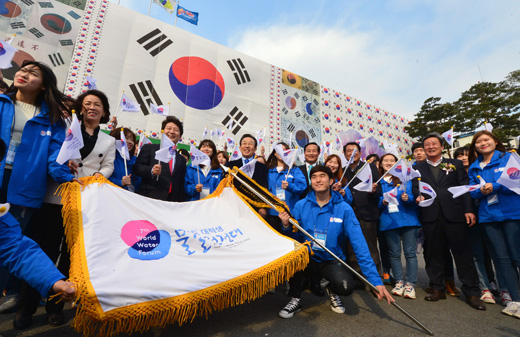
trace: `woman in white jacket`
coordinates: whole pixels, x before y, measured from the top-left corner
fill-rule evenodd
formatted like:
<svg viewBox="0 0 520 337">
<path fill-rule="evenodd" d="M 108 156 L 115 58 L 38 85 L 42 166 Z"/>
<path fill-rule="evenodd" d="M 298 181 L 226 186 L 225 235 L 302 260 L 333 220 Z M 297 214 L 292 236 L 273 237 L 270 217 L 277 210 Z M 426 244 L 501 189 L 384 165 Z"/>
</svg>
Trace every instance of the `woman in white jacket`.
<svg viewBox="0 0 520 337">
<path fill-rule="evenodd" d="M 108 178 L 112 175 L 114 169 L 115 149 L 115 139 L 104 132 L 100 132 L 100 123 L 106 123 L 110 120 L 109 103 L 105 94 L 97 90 L 89 90 L 78 97 L 76 101 L 75 107 L 78 118 L 82 122 L 81 127 L 84 146 L 80 149 L 81 159 L 77 159 L 69 162 L 69 167 L 78 177 L 95 176 L 101 175 Z"/>
</svg>

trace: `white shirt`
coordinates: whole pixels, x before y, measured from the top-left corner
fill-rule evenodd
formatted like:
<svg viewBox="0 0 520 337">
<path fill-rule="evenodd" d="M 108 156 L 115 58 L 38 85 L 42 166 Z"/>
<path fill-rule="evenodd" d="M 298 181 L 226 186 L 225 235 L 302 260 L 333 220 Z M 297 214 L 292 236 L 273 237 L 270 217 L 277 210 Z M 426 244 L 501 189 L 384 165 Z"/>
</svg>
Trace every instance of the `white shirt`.
<svg viewBox="0 0 520 337">
<path fill-rule="evenodd" d="M 434 162 L 433 162 L 428 159 L 426 159 L 426 162 L 430 165 L 436 167 L 442 162 L 443 158 L 442 155 L 441 157 L 438 161 Z"/>
</svg>

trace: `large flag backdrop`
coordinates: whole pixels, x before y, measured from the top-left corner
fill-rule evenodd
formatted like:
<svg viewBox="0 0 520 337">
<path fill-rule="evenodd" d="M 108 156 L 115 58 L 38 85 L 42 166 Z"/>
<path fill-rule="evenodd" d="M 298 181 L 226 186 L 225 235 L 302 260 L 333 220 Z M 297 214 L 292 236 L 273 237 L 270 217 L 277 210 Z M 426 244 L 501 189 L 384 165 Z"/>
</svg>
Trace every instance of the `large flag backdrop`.
<svg viewBox="0 0 520 337">
<path fill-rule="evenodd" d="M 289 134 L 293 132 L 293 146 L 303 147 L 308 141 L 333 143 L 337 132 L 355 128 L 364 137 L 375 136 L 382 144 L 385 139 L 390 143 L 395 143 L 400 154 L 407 154 L 413 142 L 404 130 L 409 120 L 356 98 L 339 92 L 284 69 L 271 65 L 149 17 L 119 6 L 112 2 L 104 0 L 90 3 L 77 41 L 70 72 L 67 79 L 66 93 L 75 97 L 87 88 L 86 75 L 97 78 L 98 88 L 108 93 L 114 113 L 123 91 L 142 105 L 142 111 L 137 113 L 124 112 L 118 118 L 121 125 L 128 126 L 139 134 L 146 133 L 151 139 L 160 137 L 160 122 L 165 117 L 149 112 L 150 103 L 157 105 L 170 103 L 170 113 L 182 119 L 185 129 L 182 143 L 199 142 L 203 127 L 224 129 L 228 135 L 237 139 L 246 132 L 254 134 L 265 126 L 267 145 L 289 138 Z M 226 127 L 232 121 L 234 128 L 229 132 Z"/>
<path fill-rule="evenodd" d="M 12 62 L 12 67 L 1 71 L 8 83 L 14 79 L 14 73 L 19 70 L 24 59 L 35 60 L 48 64 L 54 71 L 58 79 L 59 88 L 63 90 L 69 69 L 76 39 L 78 32 L 83 21 L 84 9 L 87 0 L 68 0 L 54 1 L 20 0 L 16 1 L 0 1 L 0 38 L 10 42 L 12 46 L 18 49 Z"/>
<path fill-rule="evenodd" d="M 186 203 L 171 203 L 143 197 L 115 186 L 103 178 L 83 178 L 85 187 L 73 182 L 62 186 L 65 230 L 71 256 L 70 279 L 76 284 L 80 305 L 72 326 L 86 335 L 97 333 L 104 335 L 120 332 L 144 331 L 148 328 L 176 322 L 180 324 L 221 309 L 258 298 L 279 283 L 290 278 L 296 271 L 304 269 L 308 262 L 307 247 L 274 231 L 249 205 L 250 197 L 242 193 L 242 184 L 235 186 L 230 174 L 212 195 L 203 200 Z"/>
</svg>

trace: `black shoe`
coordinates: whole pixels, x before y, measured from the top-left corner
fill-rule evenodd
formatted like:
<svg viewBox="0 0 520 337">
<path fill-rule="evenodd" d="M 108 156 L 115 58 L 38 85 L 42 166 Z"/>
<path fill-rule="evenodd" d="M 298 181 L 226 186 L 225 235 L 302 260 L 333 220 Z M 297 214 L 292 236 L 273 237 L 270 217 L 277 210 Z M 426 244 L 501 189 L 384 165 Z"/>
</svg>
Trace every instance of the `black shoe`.
<svg viewBox="0 0 520 337">
<path fill-rule="evenodd" d="M 65 318 L 63 313 L 61 312 L 57 313 L 52 313 L 47 315 L 47 323 L 52 326 L 59 326 L 65 323 Z"/>
<path fill-rule="evenodd" d="M 486 308 L 484 302 L 482 302 L 478 296 L 469 296 L 466 298 L 466 302 L 473 308 L 477 310 L 486 310 Z"/>
<path fill-rule="evenodd" d="M 14 318 L 13 321 L 13 327 L 18 330 L 22 330 L 26 329 L 31 325 L 32 321 L 32 315 L 28 316 L 25 316 L 19 313 L 17 313 Z"/>
</svg>

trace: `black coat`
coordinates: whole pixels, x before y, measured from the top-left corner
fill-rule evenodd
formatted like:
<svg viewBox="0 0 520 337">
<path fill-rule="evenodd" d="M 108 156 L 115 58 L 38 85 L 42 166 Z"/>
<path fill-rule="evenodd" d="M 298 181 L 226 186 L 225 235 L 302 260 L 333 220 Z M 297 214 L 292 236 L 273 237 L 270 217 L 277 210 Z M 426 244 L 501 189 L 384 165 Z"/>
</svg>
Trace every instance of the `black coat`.
<svg viewBox="0 0 520 337">
<path fill-rule="evenodd" d="M 258 184 L 263 187 L 267 189 L 268 189 L 268 170 L 266 165 L 257 161 L 255 165 L 255 168 L 252 179 Z M 236 160 L 227 163 L 227 167 L 231 168 L 235 167 L 235 166 L 239 168 L 243 166 L 243 161 L 241 158 Z"/>
<path fill-rule="evenodd" d="M 461 161 L 454 159 L 448 159 L 444 158 L 443 163 L 455 165 L 456 170 L 448 173 L 440 172 L 438 180 L 436 180 L 427 162 L 425 161 L 416 164 L 415 169 L 420 172 L 422 181 L 429 184 L 437 194 L 437 196 L 433 204 L 427 207 L 420 207 L 419 217 L 421 222 L 433 222 L 437 220 L 440 212 L 448 222 L 466 222 L 464 213 L 474 213 L 474 206 L 470 194 L 467 193 L 454 199 L 452 194 L 447 189 L 451 187 L 465 185 L 469 185 L 469 179 Z M 414 178 L 413 185 L 413 189 L 414 199 L 419 196 L 418 180 Z"/>
<path fill-rule="evenodd" d="M 154 165 L 159 164 L 155 157 L 155 152 L 158 151 L 160 146 L 157 144 L 145 144 L 142 148 L 132 169 L 133 174 L 142 178 L 142 182 L 137 194 L 160 200 L 180 202 L 185 201 L 185 195 L 184 188 L 186 169 L 186 160 L 182 155 L 177 152 L 176 155 L 174 170 L 172 176 L 168 163 L 160 162 L 161 166 L 161 173 L 158 180 L 151 172 Z M 169 194 L 170 183 L 172 186 L 172 193 Z"/>
<path fill-rule="evenodd" d="M 378 183 L 377 190 L 373 193 L 359 191 L 353 188 L 362 181 L 357 177 L 350 183 L 349 187 L 353 196 L 353 207 L 358 217 L 366 221 L 377 221 L 381 215 L 378 207 L 380 195 L 382 194 L 381 185 Z M 344 174 L 349 182 L 354 176 L 363 166 L 365 163 L 360 161 L 357 167 L 353 170 L 348 167 L 342 169 L 348 171 Z M 374 184 L 379 178 L 379 174 L 376 164 L 369 163 L 372 172 L 373 182 Z"/>
</svg>

